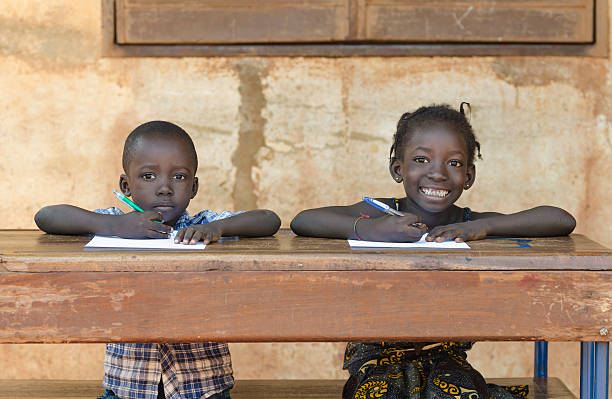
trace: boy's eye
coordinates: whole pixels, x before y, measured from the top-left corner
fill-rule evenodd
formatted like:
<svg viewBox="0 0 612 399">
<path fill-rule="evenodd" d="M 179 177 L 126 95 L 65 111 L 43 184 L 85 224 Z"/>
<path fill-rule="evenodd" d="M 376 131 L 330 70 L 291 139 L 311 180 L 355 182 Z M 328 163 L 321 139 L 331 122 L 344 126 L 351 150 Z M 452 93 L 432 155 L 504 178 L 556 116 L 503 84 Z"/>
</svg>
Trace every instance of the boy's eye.
<svg viewBox="0 0 612 399">
<path fill-rule="evenodd" d="M 425 157 L 421 156 L 416 156 L 418 157 L 413 158 L 414 161 L 418 163 L 426 163 L 430 161 Z"/>
<path fill-rule="evenodd" d="M 143 179 L 146 180 L 152 180 L 156 177 L 155 176 L 153 173 L 144 173 L 142 176 Z"/>
<path fill-rule="evenodd" d="M 456 167 L 460 167 L 463 166 L 463 162 L 458 160 L 450 160 L 449 163 L 449 165 Z"/>
<path fill-rule="evenodd" d="M 178 173 L 176 174 L 175 174 L 174 178 L 177 180 L 185 180 L 186 178 L 186 176 L 184 174 Z"/>
</svg>

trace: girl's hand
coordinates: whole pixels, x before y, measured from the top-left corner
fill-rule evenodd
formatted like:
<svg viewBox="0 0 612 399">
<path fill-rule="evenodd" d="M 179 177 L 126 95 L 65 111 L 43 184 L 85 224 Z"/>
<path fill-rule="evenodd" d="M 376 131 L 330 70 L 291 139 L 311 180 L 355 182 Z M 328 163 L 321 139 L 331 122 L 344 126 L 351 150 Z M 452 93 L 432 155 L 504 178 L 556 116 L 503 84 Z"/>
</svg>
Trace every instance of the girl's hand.
<svg viewBox="0 0 612 399">
<path fill-rule="evenodd" d="M 140 239 L 145 238 L 167 238 L 172 231 L 172 227 L 155 221 L 162 221 L 162 214 L 151 210 L 143 212 L 132 212 L 107 219 L 113 223 L 111 230 L 114 235 L 124 238 Z"/>
<path fill-rule="evenodd" d="M 375 219 L 360 219 L 356 227 L 357 233 L 363 240 L 395 242 L 417 242 L 427 231 L 426 225 L 422 224 L 422 218 L 416 215 L 404 212 L 403 216 L 386 215 Z"/>
<path fill-rule="evenodd" d="M 477 220 L 475 221 L 471 221 L 440 226 L 436 227 L 431 230 L 426 238 L 426 241 L 432 241 L 441 242 L 451 240 L 458 242 L 483 239 L 487 237 L 487 230 L 485 220 Z"/>
<path fill-rule="evenodd" d="M 212 222 L 210 223 L 193 225 L 179 230 L 175 238 L 175 243 L 181 243 L 187 245 L 192 245 L 197 243 L 202 240 L 206 244 L 219 240 L 222 236 L 223 232 L 219 223 Z"/>
</svg>

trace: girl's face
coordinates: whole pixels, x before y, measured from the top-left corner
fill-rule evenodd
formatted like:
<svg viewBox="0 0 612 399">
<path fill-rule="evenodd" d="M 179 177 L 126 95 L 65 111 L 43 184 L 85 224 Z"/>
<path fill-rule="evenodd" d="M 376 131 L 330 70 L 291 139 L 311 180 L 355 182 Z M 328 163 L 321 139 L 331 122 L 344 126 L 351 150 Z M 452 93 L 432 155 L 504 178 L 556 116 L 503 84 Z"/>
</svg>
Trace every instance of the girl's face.
<svg viewBox="0 0 612 399">
<path fill-rule="evenodd" d="M 403 147 L 403 160 L 394 159 L 390 165 L 390 171 L 393 178 L 397 181 L 402 181 L 407 197 L 415 205 L 429 213 L 436 213 L 445 211 L 460 197 L 466 184 L 472 185 L 475 178 L 475 165 L 467 165 L 468 156 L 466 144 L 460 135 L 443 125 L 439 125 L 416 130 Z"/>
</svg>

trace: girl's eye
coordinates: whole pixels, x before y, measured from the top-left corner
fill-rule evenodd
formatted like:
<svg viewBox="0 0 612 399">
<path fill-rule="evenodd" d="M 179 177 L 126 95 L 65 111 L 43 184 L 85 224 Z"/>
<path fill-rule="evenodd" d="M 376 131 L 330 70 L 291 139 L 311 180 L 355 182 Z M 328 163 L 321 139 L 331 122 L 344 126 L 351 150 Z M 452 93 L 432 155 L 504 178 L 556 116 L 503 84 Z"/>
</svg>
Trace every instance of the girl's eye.
<svg viewBox="0 0 612 399">
<path fill-rule="evenodd" d="M 418 156 L 413 159 L 413 160 L 418 163 L 426 163 L 430 161 L 425 157 L 421 156 Z"/>
<path fill-rule="evenodd" d="M 462 162 L 458 160 L 450 160 L 449 163 L 449 165 L 456 167 L 460 167 L 463 166 L 463 162 Z"/>
<path fill-rule="evenodd" d="M 143 179 L 146 180 L 152 180 L 156 177 L 155 176 L 153 173 L 144 173 L 142 176 Z"/>
<path fill-rule="evenodd" d="M 176 174 L 175 174 L 174 178 L 177 180 L 185 180 L 186 178 L 187 177 L 183 174 L 178 173 Z"/>
</svg>

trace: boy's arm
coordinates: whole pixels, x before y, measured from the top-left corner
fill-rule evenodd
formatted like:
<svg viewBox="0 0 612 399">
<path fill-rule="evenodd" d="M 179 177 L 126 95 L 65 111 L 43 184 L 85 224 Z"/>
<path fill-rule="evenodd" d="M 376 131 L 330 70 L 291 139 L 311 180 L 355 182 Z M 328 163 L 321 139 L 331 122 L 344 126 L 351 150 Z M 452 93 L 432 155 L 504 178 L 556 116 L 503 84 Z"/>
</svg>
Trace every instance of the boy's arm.
<svg viewBox="0 0 612 399">
<path fill-rule="evenodd" d="M 279 217 L 273 211 L 261 209 L 244 212 L 230 217 L 203 224 L 198 224 L 179 230 L 175 238 L 175 243 L 194 244 L 202 240 L 205 244 L 215 241 L 224 236 L 260 237 L 274 235 L 279 229 L 281 222 Z"/>
<path fill-rule="evenodd" d="M 305 210 L 299 213 L 291 222 L 291 228 L 297 235 L 314 237 L 348 239 L 359 239 L 377 241 L 410 242 L 418 241 L 426 231 L 426 226 L 418 228 L 411 225 L 414 223 L 421 222 L 420 218 L 412 214 L 406 214 L 400 217 L 388 215 L 362 202 L 347 206 L 335 206 Z M 390 199 L 379 199 L 381 201 L 390 204 Z"/>
<path fill-rule="evenodd" d="M 573 216 L 563 209 L 550 206 L 541 206 L 507 215 L 492 212 L 472 214 L 472 221 L 436 227 L 429 234 L 427 239 L 439 241 L 452 240 L 463 241 L 480 239 L 490 236 L 508 236 L 531 237 L 561 236 L 570 234 L 574 230 L 576 222 Z"/>
<path fill-rule="evenodd" d="M 122 215 L 108 215 L 91 212 L 81 208 L 69 205 L 52 205 L 40 209 L 35 216 L 35 222 L 40 229 L 51 234 L 63 234 L 70 235 L 89 234 L 114 235 L 126 238 L 167 238 L 172 229 L 170 226 L 153 222 L 153 220 L 161 220 L 161 216 L 156 212 L 152 211 L 140 212 L 134 212 Z"/>
</svg>

